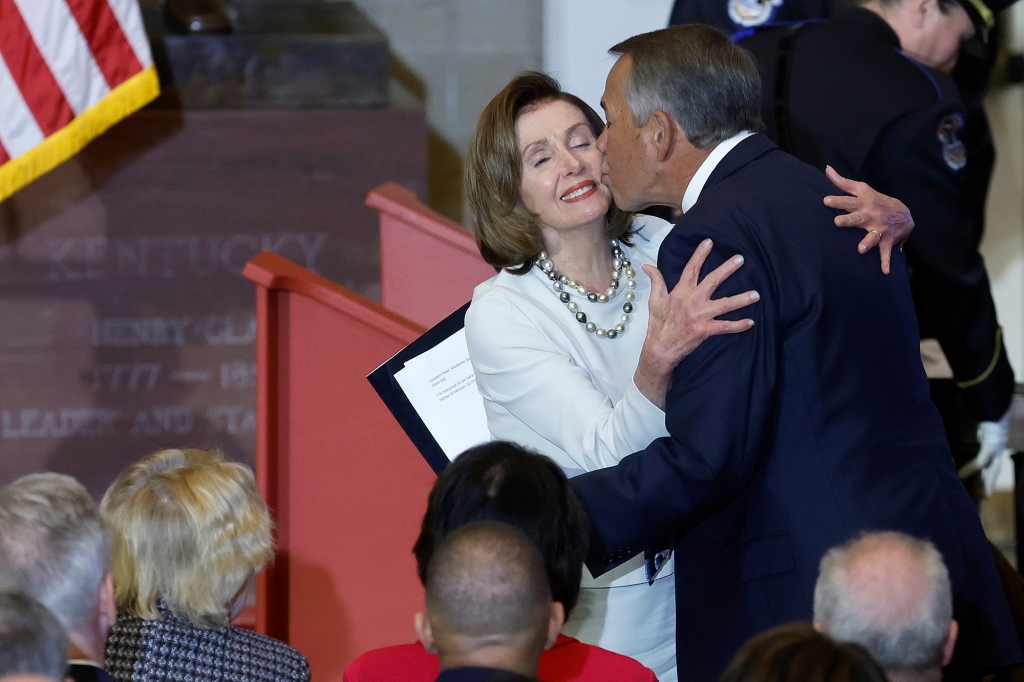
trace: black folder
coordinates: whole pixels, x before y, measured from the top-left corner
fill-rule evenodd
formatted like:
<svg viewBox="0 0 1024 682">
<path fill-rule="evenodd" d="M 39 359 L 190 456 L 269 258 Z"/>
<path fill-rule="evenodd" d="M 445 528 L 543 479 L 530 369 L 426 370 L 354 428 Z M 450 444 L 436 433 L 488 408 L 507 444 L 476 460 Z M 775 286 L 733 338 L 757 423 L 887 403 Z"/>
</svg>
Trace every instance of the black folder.
<svg viewBox="0 0 1024 682">
<path fill-rule="evenodd" d="M 465 315 L 470 303 L 468 302 L 422 335 L 367 376 L 368 380 L 406 433 L 436 474 L 440 474 L 450 462 L 444 452 L 418 414 L 395 378 L 395 374 L 403 369 L 406 362 L 428 351 L 458 332 L 464 327 Z"/>
</svg>

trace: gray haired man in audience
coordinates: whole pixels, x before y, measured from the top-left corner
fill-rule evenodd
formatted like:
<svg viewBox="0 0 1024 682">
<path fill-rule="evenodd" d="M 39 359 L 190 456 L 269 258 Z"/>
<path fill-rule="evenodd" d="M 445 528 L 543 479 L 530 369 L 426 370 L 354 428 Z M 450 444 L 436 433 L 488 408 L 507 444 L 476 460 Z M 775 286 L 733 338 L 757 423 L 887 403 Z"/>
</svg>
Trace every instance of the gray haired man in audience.
<svg viewBox="0 0 1024 682">
<path fill-rule="evenodd" d="M 942 668 L 952 657 L 959 626 L 953 618 L 950 578 L 942 557 L 932 543 L 892 531 L 864 534 L 846 544 L 829 550 L 822 559 L 814 596 L 814 626 L 838 641 L 856 643 L 864 647 L 885 670 L 890 682 L 928 682 L 942 680 Z"/>
<path fill-rule="evenodd" d="M 426 579 L 426 610 L 416 615 L 415 626 L 426 651 L 438 654 L 441 672 L 437 682 L 527 682 L 535 680 L 542 651 L 553 644 L 564 622 L 564 611 L 561 602 L 553 602 L 544 563 L 539 551 L 525 535 L 508 525 L 490 521 L 468 523 L 452 532 L 436 549 L 428 565 Z"/>
<path fill-rule="evenodd" d="M 48 609 L 37 601 L 19 591 L 2 589 L 0 593 L 0 678 L 7 680 L 55 680 L 59 682 L 64 679 L 68 641 L 62 625 Z"/>
<path fill-rule="evenodd" d="M 68 637 L 67 656 L 69 665 L 68 674 L 77 682 L 112 682 L 112 678 L 103 668 L 106 636 L 117 617 L 110 564 L 110 535 L 94 501 L 84 487 L 71 477 L 53 473 L 26 476 L 0 489 L 0 586 L 17 589 L 39 601 L 55 615 L 64 627 Z"/>
</svg>

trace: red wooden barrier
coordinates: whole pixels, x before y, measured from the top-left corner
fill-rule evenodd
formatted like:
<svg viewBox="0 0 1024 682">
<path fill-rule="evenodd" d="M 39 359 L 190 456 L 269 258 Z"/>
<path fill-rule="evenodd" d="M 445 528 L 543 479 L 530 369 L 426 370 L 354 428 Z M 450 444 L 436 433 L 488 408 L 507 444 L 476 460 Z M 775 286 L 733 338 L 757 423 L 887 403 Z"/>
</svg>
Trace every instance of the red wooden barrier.
<svg viewBox="0 0 1024 682">
<path fill-rule="evenodd" d="M 372 190 L 367 196 L 366 204 L 380 211 L 381 290 L 382 306 L 426 327 L 431 327 L 471 299 L 474 286 L 495 275 L 495 269 L 484 262 L 471 234 L 463 227 L 433 211 L 421 203 L 412 192 L 393 182 L 388 182 Z"/>
<path fill-rule="evenodd" d="M 345 664 L 367 649 L 415 640 L 412 619 L 423 599 L 411 551 L 425 509 L 427 493 L 435 477 L 364 376 L 424 332 L 423 328 L 271 252 L 263 251 L 247 264 L 243 275 L 257 283 L 257 477 L 260 491 L 276 516 L 278 551 L 275 563 L 261 575 L 257 588 L 256 630 L 288 642 L 308 656 L 314 678 L 320 682 L 340 681 Z"/>
</svg>

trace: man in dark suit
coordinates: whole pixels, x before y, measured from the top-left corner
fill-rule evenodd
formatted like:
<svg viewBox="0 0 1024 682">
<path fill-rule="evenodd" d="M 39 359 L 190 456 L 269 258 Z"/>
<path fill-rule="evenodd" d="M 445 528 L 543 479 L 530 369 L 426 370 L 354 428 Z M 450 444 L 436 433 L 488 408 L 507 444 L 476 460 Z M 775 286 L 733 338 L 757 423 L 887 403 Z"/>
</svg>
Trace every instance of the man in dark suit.
<svg viewBox="0 0 1024 682">
<path fill-rule="evenodd" d="M 715 681 L 738 646 L 752 635 L 779 623 L 810 619 L 817 564 L 826 550 L 863 530 L 895 529 L 933 541 L 948 561 L 962 637 L 957 653 L 961 669 L 977 675 L 1021 658 L 1006 600 L 979 519 L 958 479 L 920 361 L 916 322 L 903 257 L 894 253 L 890 275 L 881 274 L 872 260 L 851 254 L 858 235 L 833 226 L 834 212 L 822 205 L 830 185 L 820 171 L 796 161 L 758 133 L 760 84 L 754 59 L 714 28 L 689 24 L 635 37 L 612 49 L 621 56 L 609 75 L 603 102 L 609 124 L 599 141 L 616 204 L 628 211 L 652 204 L 681 205 L 684 213 L 661 247 L 658 264 L 669 286 L 695 286 L 696 276 L 682 270 L 699 242 L 710 237 L 715 245 L 703 272 L 741 254 L 745 265 L 724 284 L 724 296 L 757 289 L 761 302 L 742 311 L 756 323 L 746 332 L 709 338 L 675 370 L 667 400 L 666 425 L 670 435 L 611 467 L 573 479 L 595 527 L 587 566 L 599 573 L 634 554 L 673 543 L 676 554 L 678 667 L 688 679 Z"/>
<path fill-rule="evenodd" d="M 511 526 L 493 521 L 478 521 L 461 526 L 448 535 L 434 551 L 427 568 L 425 611 L 416 614 L 415 628 L 425 649 L 438 655 L 440 667 L 438 682 L 535 682 L 542 651 L 554 644 L 565 618 L 562 603 L 553 601 L 544 562 L 539 551 L 526 536 Z"/>
</svg>

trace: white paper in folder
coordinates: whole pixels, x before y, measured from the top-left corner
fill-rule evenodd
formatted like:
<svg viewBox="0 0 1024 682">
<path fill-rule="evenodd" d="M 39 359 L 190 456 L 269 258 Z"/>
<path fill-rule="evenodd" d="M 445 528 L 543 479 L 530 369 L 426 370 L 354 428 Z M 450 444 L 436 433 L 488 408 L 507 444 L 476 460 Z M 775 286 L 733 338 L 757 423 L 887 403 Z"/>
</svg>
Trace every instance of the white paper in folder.
<svg viewBox="0 0 1024 682">
<path fill-rule="evenodd" d="M 409 401 L 450 461 L 469 447 L 490 440 L 482 398 L 476 386 L 476 381 L 469 355 L 464 328 L 428 351 L 406 362 L 403 368 L 394 375 Z"/>
</svg>

